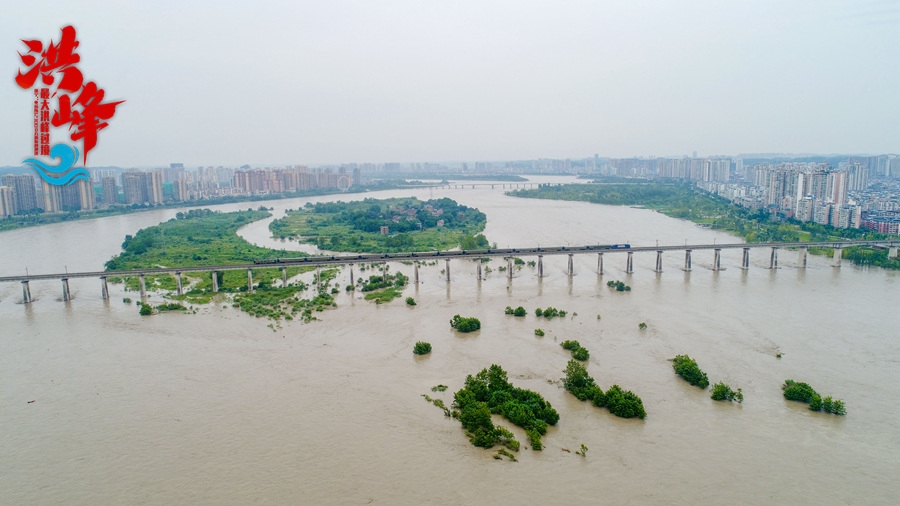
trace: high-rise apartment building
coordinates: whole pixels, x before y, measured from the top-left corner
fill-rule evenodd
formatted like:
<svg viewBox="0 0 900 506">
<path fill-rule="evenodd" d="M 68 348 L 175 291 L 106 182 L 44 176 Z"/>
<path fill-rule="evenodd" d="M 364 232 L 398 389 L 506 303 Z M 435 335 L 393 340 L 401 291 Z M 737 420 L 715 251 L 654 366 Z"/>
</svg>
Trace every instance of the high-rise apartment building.
<svg viewBox="0 0 900 506">
<path fill-rule="evenodd" d="M 113 205 L 118 203 L 118 193 L 116 183 L 116 178 L 113 176 L 104 176 L 101 180 L 103 199 L 104 204 L 108 206 Z"/>
<path fill-rule="evenodd" d="M 0 185 L 11 187 L 13 192 L 15 205 L 16 213 L 22 213 L 41 207 L 38 203 L 34 177 L 29 174 L 5 174 L 0 179 Z"/>
<path fill-rule="evenodd" d="M 0 218 L 4 218 L 15 214 L 16 213 L 13 189 L 8 186 L 0 186 Z"/>
<path fill-rule="evenodd" d="M 122 174 L 123 189 L 126 205 L 141 204 L 159 204 L 163 202 L 162 185 L 162 172 L 157 170 L 148 172 L 136 171 L 130 171 Z"/>
</svg>

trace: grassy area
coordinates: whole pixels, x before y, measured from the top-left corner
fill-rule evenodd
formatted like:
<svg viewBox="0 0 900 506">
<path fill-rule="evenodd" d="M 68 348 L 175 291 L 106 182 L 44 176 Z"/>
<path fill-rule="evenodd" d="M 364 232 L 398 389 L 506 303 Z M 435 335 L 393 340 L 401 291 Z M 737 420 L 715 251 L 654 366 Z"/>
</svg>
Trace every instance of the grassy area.
<svg viewBox="0 0 900 506">
<path fill-rule="evenodd" d="M 448 198 L 426 201 L 422 201 L 415 198 L 394 198 L 381 200 L 371 199 L 349 203 L 339 202 L 308 204 L 305 208 L 288 211 L 285 217 L 274 221 L 269 225 L 274 238 L 290 238 L 317 245 L 321 249 L 336 251 L 369 252 L 385 252 L 442 250 L 460 247 L 471 249 L 488 246 L 487 240 L 479 233 L 485 228 L 486 216 L 476 209 L 460 205 Z M 382 234 L 382 227 L 387 227 L 389 234 Z"/>
<path fill-rule="evenodd" d="M 785 242 L 859 240 L 871 240 L 897 238 L 863 229 L 841 229 L 815 223 L 803 223 L 793 220 L 780 221 L 765 210 L 755 211 L 738 206 L 725 199 L 705 192 L 689 184 L 642 183 L 628 184 L 581 184 L 545 187 L 508 192 L 509 196 L 590 202 L 599 204 L 639 206 L 658 211 L 671 217 L 683 219 L 706 225 L 713 229 L 724 230 L 742 237 L 748 242 Z M 878 266 L 890 269 L 900 269 L 900 259 L 888 259 L 886 251 L 860 247 L 843 248 L 842 256 L 857 264 Z M 831 248 L 811 248 L 809 253 L 829 255 L 834 254 Z"/>
</svg>

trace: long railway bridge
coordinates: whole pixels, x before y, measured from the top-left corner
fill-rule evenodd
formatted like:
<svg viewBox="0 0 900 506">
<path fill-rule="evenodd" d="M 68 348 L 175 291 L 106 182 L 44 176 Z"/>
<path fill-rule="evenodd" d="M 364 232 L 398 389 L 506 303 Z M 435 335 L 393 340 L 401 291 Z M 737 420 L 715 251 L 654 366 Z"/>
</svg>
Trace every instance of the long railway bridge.
<svg viewBox="0 0 900 506">
<path fill-rule="evenodd" d="M 183 293 L 182 274 L 193 272 L 211 272 L 213 291 L 218 291 L 217 272 L 233 270 L 247 270 L 248 290 L 253 291 L 253 269 L 281 269 L 283 282 L 287 283 L 287 267 L 310 266 L 350 265 L 351 285 L 354 277 L 353 266 L 357 263 L 412 261 L 414 266 L 414 282 L 419 283 L 418 267 L 420 261 L 445 259 L 445 278 L 450 282 L 450 259 L 473 259 L 487 257 L 502 257 L 508 261 L 508 276 L 512 278 L 514 257 L 536 256 L 538 277 L 543 277 L 543 255 L 568 255 L 568 276 L 574 275 L 573 258 L 576 254 L 597 254 L 597 268 L 600 275 L 604 274 L 604 254 L 621 253 L 626 255 L 626 274 L 633 273 L 633 253 L 656 253 L 655 273 L 663 272 L 663 253 L 670 251 L 684 251 L 683 271 L 690 271 L 692 267 L 692 251 L 697 250 L 713 250 L 712 270 L 721 271 L 721 251 L 725 249 L 743 249 L 741 269 L 750 269 L 750 249 L 768 249 L 768 269 L 778 268 L 778 251 L 782 249 L 795 249 L 799 251 L 799 268 L 806 268 L 808 248 L 830 248 L 834 250 L 833 265 L 839 268 L 843 248 L 851 246 L 867 246 L 888 250 L 888 258 L 897 258 L 899 240 L 859 240 L 855 241 L 743 243 L 639 246 L 627 244 L 543 247 L 470 250 L 312 256 L 258 260 L 253 263 L 105 271 L 72 272 L 10 276 L 0 276 L 0 282 L 18 282 L 22 284 L 23 303 L 33 302 L 30 289 L 30 280 L 61 279 L 63 300 L 70 300 L 69 278 L 100 278 L 102 298 L 109 299 L 107 279 L 111 277 L 139 276 L 142 299 L 146 298 L 145 275 L 174 274 L 178 294 Z M 477 266 L 477 279 L 483 279 L 480 261 Z"/>
</svg>

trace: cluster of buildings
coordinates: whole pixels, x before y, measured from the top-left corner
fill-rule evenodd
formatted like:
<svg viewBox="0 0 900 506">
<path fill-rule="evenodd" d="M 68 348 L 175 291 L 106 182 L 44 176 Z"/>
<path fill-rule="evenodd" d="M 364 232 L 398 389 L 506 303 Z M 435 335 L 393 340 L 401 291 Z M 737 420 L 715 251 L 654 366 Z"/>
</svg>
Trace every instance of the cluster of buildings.
<svg viewBox="0 0 900 506">
<path fill-rule="evenodd" d="M 342 191 L 361 184 L 361 171 L 360 167 L 341 166 L 336 169 L 330 167 L 317 171 L 311 171 L 305 166 L 298 166 L 287 168 L 274 168 L 238 170 L 234 171 L 232 187 L 236 193 L 248 195 L 259 194 L 280 193 L 318 189 L 337 189 Z"/>
</svg>

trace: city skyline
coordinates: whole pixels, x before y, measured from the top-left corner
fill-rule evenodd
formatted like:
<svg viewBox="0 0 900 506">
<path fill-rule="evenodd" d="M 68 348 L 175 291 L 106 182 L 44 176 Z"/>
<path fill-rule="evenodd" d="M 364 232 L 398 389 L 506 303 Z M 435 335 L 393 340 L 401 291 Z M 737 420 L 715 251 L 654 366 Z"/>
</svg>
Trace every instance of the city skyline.
<svg viewBox="0 0 900 506">
<path fill-rule="evenodd" d="M 668 6 L 651 3 L 464 3 L 451 6 L 410 3 L 263 4 L 259 6 L 106 4 L 74 5 L 55 1 L 8 6 L 0 25 L 5 35 L 0 62 L 10 78 L 0 91 L 5 120 L 1 126 L 0 165 L 18 166 L 30 151 L 30 97 L 13 83 L 23 38 L 58 39 L 60 27 L 71 24 L 78 28 L 83 71 L 105 87 L 110 100 L 126 99 L 92 151 L 89 166 L 160 166 L 176 159 L 190 165 L 268 165 L 435 160 L 492 160 L 602 156 L 622 157 L 640 153 L 670 158 L 697 152 L 707 156 L 747 153 L 897 153 L 899 60 L 900 1 L 757 3 L 735 7 L 700 0 Z"/>
</svg>

